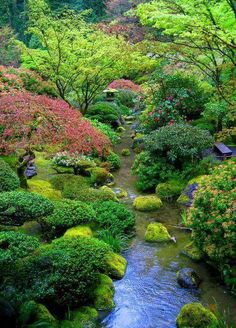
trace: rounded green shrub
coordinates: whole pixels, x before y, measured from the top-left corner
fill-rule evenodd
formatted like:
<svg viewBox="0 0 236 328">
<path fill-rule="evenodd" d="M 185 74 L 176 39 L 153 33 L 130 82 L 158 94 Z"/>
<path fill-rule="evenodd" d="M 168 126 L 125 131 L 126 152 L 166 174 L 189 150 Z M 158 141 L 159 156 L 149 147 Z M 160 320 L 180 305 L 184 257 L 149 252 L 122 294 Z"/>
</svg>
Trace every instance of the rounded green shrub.
<svg viewBox="0 0 236 328">
<path fill-rule="evenodd" d="M 124 205 L 112 201 L 108 201 L 102 202 L 96 201 L 92 205 L 96 213 L 96 221 L 99 225 L 101 227 L 110 231 L 113 236 L 125 234 L 129 234 L 133 230 L 135 219 L 133 213 L 128 210 Z"/>
<path fill-rule="evenodd" d="M 0 233 L 0 259 L 1 271 L 3 275 L 3 272 L 9 273 L 10 268 L 13 266 L 16 261 L 27 256 L 28 256 L 38 248 L 40 244 L 38 239 L 35 237 L 29 236 L 25 234 L 17 232 L 11 231 L 4 231 Z"/>
<path fill-rule="evenodd" d="M 10 192 L 0 193 L 0 223 L 8 225 L 22 225 L 25 221 L 36 220 L 48 215 L 52 213 L 54 209 L 52 202 L 40 195 L 32 193 L 26 192 L 22 192 L 12 191 Z"/>
<path fill-rule="evenodd" d="M 113 104 L 106 102 L 98 102 L 90 107 L 88 111 L 86 116 L 94 120 L 94 119 L 99 121 L 99 122 L 111 124 L 113 122 L 118 120 L 119 118 L 119 107 Z"/>
<path fill-rule="evenodd" d="M 9 191 L 15 190 L 16 189 L 20 187 L 20 183 L 19 179 L 16 174 L 4 160 L 0 159 L 0 192 Z"/>
<path fill-rule="evenodd" d="M 79 237 L 77 238 L 63 237 L 53 241 L 51 245 L 41 247 L 35 255 L 30 257 L 18 264 L 18 270 L 12 282 L 17 292 L 17 296 L 20 301 L 29 298 L 38 302 L 49 302 L 55 305 L 67 308 L 68 306 L 75 307 L 91 299 L 93 287 L 98 280 L 98 272 L 104 272 L 106 265 L 106 256 L 110 251 L 109 246 L 103 242 L 95 238 Z"/>
<path fill-rule="evenodd" d="M 130 149 L 126 148 L 124 148 L 124 150 L 123 148 L 121 152 L 122 156 L 130 156 L 131 152 L 130 154 Z"/>
<path fill-rule="evenodd" d="M 43 229 L 44 235 L 49 239 L 60 236 L 69 228 L 74 227 L 78 225 L 88 223 L 94 220 L 95 216 L 95 212 L 91 206 L 79 201 L 69 200 L 59 201 L 54 203 L 55 207 L 53 213 L 49 216 L 41 218 L 41 222 Z"/>
<path fill-rule="evenodd" d="M 115 152 L 110 152 L 106 159 L 106 161 L 110 163 L 111 167 L 112 172 L 113 171 L 119 169 L 121 166 L 121 160 L 118 154 L 114 153 Z"/>
<path fill-rule="evenodd" d="M 91 174 L 91 183 L 94 184 L 100 185 L 105 184 L 110 176 L 110 173 L 104 168 L 99 167 L 95 167 L 90 170 Z"/>
</svg>

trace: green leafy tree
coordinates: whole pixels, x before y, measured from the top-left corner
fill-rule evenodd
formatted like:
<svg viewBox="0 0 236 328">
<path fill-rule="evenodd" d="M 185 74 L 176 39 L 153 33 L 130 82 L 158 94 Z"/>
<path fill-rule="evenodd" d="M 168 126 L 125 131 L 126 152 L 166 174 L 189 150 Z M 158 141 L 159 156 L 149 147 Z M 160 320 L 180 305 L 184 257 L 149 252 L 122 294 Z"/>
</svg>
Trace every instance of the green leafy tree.
<svg viewBox="0 0 236 328">
<path fill-rule="evenodd" d="M 24 46 L 24 53 L 23 58 L 25 66 L 32 68 L 40 72 L 55 83 L 61 97 L 69 102 L 75 102 L 84 114 L 95 97 L 115 78 L 119 78 L 129 71 L 130 61 L 134 60 L 134 64 L 138 67 L 139 57 L 131 53 L 132 47 L 127 45 L 124 41 L 113 36 L 109 36 L 102 32 L 85 23 L 82 15 L 77 15 L 71 11 L 66 11 L 58 16 L 53 14 L 46 2 L 43 0 L 28 0 L 29 18 L 29 26 L 28 33 L 31 33 L 38 41 L 40 48 L 34 49 L 28 49 Z"/>
<path fill-rule="evenodd" d="M 236 61 L 235 50 L 236 26 L 236 8 L 235 1 L 227 0 L 220 1 L 216 0 L 209 1 L 203 0 L 156 0 L 149 3 L 143 4 L 138 7 L 137 12 L 141 19 L 142 23 L 153 26 L 160 30 L 169 39 L 161 39 L 165 41 L 163 48 L 158 47 L 158 54 L 175 62 L 181 61 L 188 65 L 195 66 L 203 75 L 209 79 L 216 89 L 219 98 L 223 98 L 231 104 L 235 101 L 232 96 L 235 85 L 234 73 Z"/>
</svg>

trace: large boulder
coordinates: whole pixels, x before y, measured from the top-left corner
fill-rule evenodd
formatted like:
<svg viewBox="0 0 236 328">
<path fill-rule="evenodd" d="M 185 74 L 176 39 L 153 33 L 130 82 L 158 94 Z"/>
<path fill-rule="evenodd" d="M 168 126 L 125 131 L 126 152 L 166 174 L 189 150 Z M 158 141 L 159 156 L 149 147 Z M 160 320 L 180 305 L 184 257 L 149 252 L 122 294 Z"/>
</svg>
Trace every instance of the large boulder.
<svg viewBox="0 0 236 328">
<path fill-rule="evenodd" d="M 58 322 L 45 306 L 42 304 L 37 303 L 33 301 L 28 301 L 21 306 L 19 314 L 19 321 L 21 326 L 27 326 L 35 323 L 42 322 L 53 328 L 57 328 L 58 326 Z"/>
<path fill-rule="evenodd" d="M 154 195 L 150 195 L 152 196 L 140 196 L 135 198 L 133 205 L 136 210 L 141 211 L 153 211 L 157 210 L 162 206 L 162 202 L 160 198 Z"/>
<path fill-rule="evenodd" d="M 112 279 L 108 276 L 104 274 L 100 274 L 98 283 L 94 291 L 94 305 L 97 310 L 111 310 L 115 305 L 114 301 L 113 300 L 114 293 L 115 291 Z"/>
<path fill-rule="evenodd" d="M 200 250 L 199 249 L 193 242 L 191 242 L 185 246 L 181 253 L 194 261 L 201 261 L 204 257 L 204 253 Z"/>
<path fill-rule="evenodd" d="M 211 311 L 207 309 L 200 303 L 191 303 L 183 306 L 177 318 L 176 323 L 177 327 L 180 328 L 215 328 L 219 327 L 219 323 L 216 317 Z"/>
<path fill-rule="evenodd" d="M 145 235 L 145 240 L 148 242 L 163 242 L 170 241 L 171 239 L 171 237 L 167 229 L 163 224 L 159 223 L 150 223 L 147 228 Z"/>
<path fill-rule="evenodd" d="M 120 255 L 113 252 L 110 252 L 106 257 L 106 274 L 115 279 L 121 279 L 124 277 L 127 265 L 127 260 L 123 257 Z"/>
<path fill-rule="evenodd" d="M 201 278 L 198 275 L 193 269 L 189 268 L 184 268 L 180 270 L 179 270 L 176 275 L 177 276 L 177 280 L 180 286 L 185 288 L 194 289 L 198 288 L 201 282 Z"/>
</svg>

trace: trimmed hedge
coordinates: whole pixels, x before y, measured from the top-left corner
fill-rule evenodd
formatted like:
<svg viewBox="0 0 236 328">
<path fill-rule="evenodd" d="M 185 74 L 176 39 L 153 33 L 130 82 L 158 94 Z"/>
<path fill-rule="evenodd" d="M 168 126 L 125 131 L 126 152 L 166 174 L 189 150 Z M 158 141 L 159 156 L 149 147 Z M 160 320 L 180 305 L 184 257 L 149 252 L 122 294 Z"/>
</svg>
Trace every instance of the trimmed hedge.
<svg viewBox="0 0 236 328">
<path fill-rule="evenodd" d="M 69 228 L 82 224 L 88 223 L 94 220 L 96 214 L 92 207 L 86 204 L 79 201 L 67 200 L 62 201 L 58 201 L 54 203 L 55 207 L 54 212 L 50 216 L 44 217 L 41 220 L 42 228 L 43 226 L 44 235 L 49 239 L 60 236 Z"/>
<path fill-rule="evenodd" d="M 53 211 L 54 207 L 51 201 L 40 195 L 32 193 L 24 192 L 10 191 L 12 192 L 6 192 L 0 193 L 0 223 L 8 225 L 22 225 L 26 221 L 35 220 L 39 219 L 44 216 L 50 215 Z"/>
<path fill-rule="evenodd" d="M 15 190 L 16 189 L 20 187 L 20 183 L 19 179 L 17 175 L 4 160 L 0 159 L 0 192 L 9 191 Z"/>
</svg>

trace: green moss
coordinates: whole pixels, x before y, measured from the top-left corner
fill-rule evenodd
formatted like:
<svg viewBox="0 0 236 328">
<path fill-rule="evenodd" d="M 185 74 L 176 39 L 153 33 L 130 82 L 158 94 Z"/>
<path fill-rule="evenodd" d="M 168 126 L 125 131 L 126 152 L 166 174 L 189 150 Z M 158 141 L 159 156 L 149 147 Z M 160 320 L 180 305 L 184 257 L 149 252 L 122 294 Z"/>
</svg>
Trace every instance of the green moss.
<svg viewBox="0 0 236 328">
<path fill-rule="evenodd" d="M 116 196 L 118 199 L 123 198 L 129 197 L 128 196 L 128 192 L 122 189 L 118 188 L 116 188 L 115 192 Z"/>
<path fill-rule="evenodd" d="M 181 193 L 184 187 L 184 183 L 180 181 L 176 180 L 170 180 L 166 182 L 158 184 L 156 188 L 156 194 L 161 198 L 169 200 L 176 199 Z"/>
<path fill-rule="evenodd" d="M 110 199 L 115 200 L 113 201 L 118 201 L 117 195 L 116 194 L 110 187 L 106 186 L 103 186 L 99 189 L 110 195 Z"/>
<path fill-rule="evenodd" d="M 65 232 L 64 237 L 93 237 L 93 234 L 91 228 L 88 226 L 78 226 L 69 229 Z"/>
<path fill-rule="evenodd" d="M 145 240 L 149 242 L 164 242 L 169 241 L 171 240 L 171 236 L 169 235 L 168 231 L 165 226 L 160 223 L 150 223 L 147 228 L 145 235 Z"/>
<path fill-rule="evenodd" d="M 99 167 L 95 167 L 88 170 L 90 172 L 91 176 L 91 182 L 92 184 L 96 184 L 101 185 L 106 183 L 108 179 L 108 178 L 112 178 L 112 175 L 104 168 Z"/>
<path fill-rule="evenodd" d="M 215 328 L 219 327 L 219 323 L 217 319 L 213 313 L 209 310 L 204 307 L 201 303 L 190 303 L 192 304 L 187 304 L 183 306 L 177 318 L 176 323 L 178 328 Z"/>
<path fill-rule="evenodd" d="M 152 195 L 153 196 L 140 196 L 136 198 L 135 199 L 133 204 L 135 209 L 139 211 L 154 211 L 158 209 L 162 206 L 162 202 L 160 198 L 156 196 Z"/>
<path fill-rule="evenodd" d="M 71 312 L 70 311 L 71 319 L 72 320 L 65 320 L 60 323 L 60 328 L 96 328 L 96 323 L 98 319 L 98 312 L 94 308 L 86 306 L 84 306 L 75 311 Z"/>
<path fill-rule="evenodd" d="M 114 286 L 111 278 L 104 274 L 100 274 L 99 277 L 99 281 L 94 291 L 94 304 L 96 309 L 99 310 L 111 310 L 115 305 L 114 300 L 113 302 L 114 290 Z"/>
<path fill-rule="evenodd" d="M 182 254 L 183 254 L 188 257 L 194 261 L 199 261 L 203 259 L 204 257 L 204 253 L 202 251 L 201 252 L 197 246 L 195 246 L 193 242 L 191 242 L 185 246 L 182 252 Z"/>
<path fill-rule="evenodd" d="M 181 205 L 188 203 L 190 200 L 190 198 L 185 193 L 181 193 L 181 194 L 177 200 L 177 203 Z"/>
<path fill-rule="evenodd" d="M 24 303 L 20 309 L 19 317 L 19 321 L 21 324 L 21 326 L 23 326 L 39 322 L 43 322 L 44 323 L 49 325 L 47 326 L 54 328 L 58 327 L 58 323 L 57 321 L 43 304 L 39 304 L 33 301 L 29 301 L 29 302 Z"/>
<path fill-rule="evenodd" d="M 201 175 L 193 178 L 189 181 L 188 181 L 187 185 L 192 185 L 190 184 L 198 183 L 198 184 L 205 180 L 208 176 L 206 175 Z"/>
<path fill-rule="evenodd" d="M 131 154 L 129 149 L 128 148 L 124 148 L 124 150 L 123 148 L 121 152 L 122 156 L 130 156 L 130 154 Z"/>
<path fill-rule="evenodd" d="M 121 133 L 125 131 L 125 128 L 121 126 L 120 126 L 115 130 L 119 133 Z"/>
<path fill-rule="evenodd" d="M 118 254 L 112 252 L 107 255 L 105 260 L 106 262 L 106 274 L 107 274 L 112 278 L 117 279 L 121 279 L 124 277 L 127 265 L 127 261 L 125 258 Z"/>
<path fill-rule="evenodd" d="M 44 152 L 35 152 L 35 156 L 36 156 L 35 162 L 37 170 L 38 175 L 37 176 L 39 180 L 46 180 L 50 179 L 53 174 L 55 174 L 52 163 L 50 159 L 47 159 L 48 154 Z"/>
<path fill-rule="evenodd" d="M 53 187 L 51 183 L 45 180 L 31 179 L 33 180 L 28 180 L 28 184 L 31 192 L 35 193 L 40 194 L 51 200 L 58 200 L 62 198 L 61 191 L 59 190 L 53 189 Z"/>
</svg>

